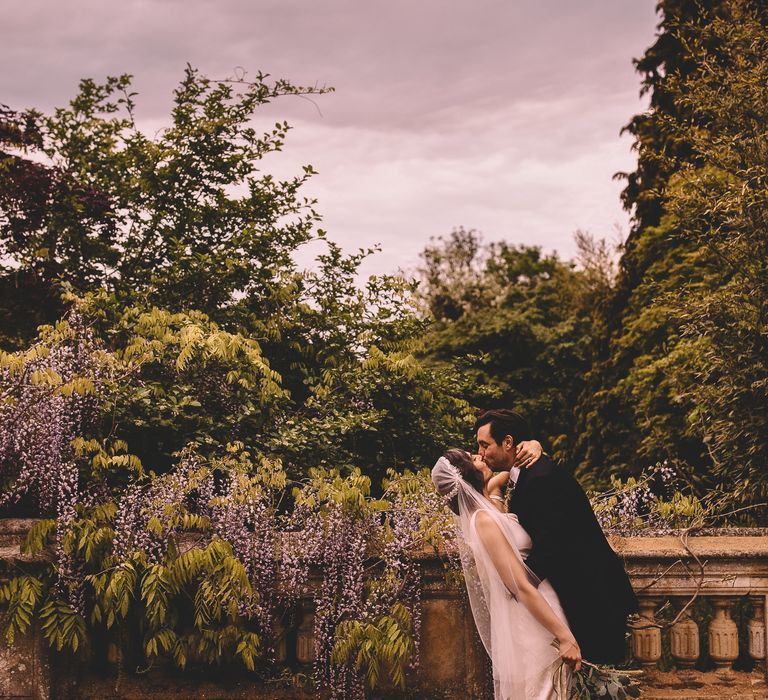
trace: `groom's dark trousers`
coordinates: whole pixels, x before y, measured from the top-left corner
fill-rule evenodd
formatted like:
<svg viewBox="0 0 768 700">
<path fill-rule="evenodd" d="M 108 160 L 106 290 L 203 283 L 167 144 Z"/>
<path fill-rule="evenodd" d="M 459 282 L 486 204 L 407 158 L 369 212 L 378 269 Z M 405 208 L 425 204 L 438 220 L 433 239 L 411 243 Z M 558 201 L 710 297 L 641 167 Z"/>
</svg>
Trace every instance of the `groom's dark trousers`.
<svg viewBox="0 0 768 700">
<path fill-rule="evenodd" d="M 608 543 L 596 518 L 587 497 L 574 477 L 543 455 L 531 468 L 521 471 L 509 504 L 510 511 L 516 513 L 521 524 L 530 535 L 534 546 L 526 562 L 541 580 L 548 579 L 558 595 L 572 631 L 580 646 L 583 657 L 590 662 L 614 664 L 625 660 L 626 616 L 637 609 L 637 601 L 622 563 Z"/>
</svg>

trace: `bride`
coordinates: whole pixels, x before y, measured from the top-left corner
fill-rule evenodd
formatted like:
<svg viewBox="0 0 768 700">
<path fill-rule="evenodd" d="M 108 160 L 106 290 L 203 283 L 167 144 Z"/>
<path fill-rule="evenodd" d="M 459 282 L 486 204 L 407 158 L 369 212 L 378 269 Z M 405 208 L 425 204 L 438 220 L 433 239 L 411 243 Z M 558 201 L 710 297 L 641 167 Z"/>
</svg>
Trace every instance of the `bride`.
<svg viewBox="0 0 768 700">
<path fill-rule="evenodd" d="M 432 469 L 432 482 L 457 516 L 460 533 L 462 565 L 474 619 L 481 639 L 492 661 L 495 696 L 496 700 L 552 700 L 558 696 L 555 684 L 556 672 L 561 660 L 577 671 L 581 665 L 581 651 L 569 628 L 555 591 L 547 581 L 539 581 L 524 562 L 531 549 L 531 540 L 514 515 L 501 512 L 494 502 L 498 502 L 498 479 L 483 462 L 458 449 L 447 450 Z"/>
</svg>

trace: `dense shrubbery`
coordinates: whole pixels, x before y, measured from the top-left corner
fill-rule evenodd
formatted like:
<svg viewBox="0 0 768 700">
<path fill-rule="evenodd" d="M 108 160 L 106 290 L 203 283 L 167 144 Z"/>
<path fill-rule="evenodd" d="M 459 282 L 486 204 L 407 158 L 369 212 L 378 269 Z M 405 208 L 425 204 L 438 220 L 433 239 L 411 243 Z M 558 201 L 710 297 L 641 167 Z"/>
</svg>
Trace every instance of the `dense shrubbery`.
<svg viewBox="0 0 768 700">
<path fill-rule="evenodd" d="M 418 641 L 418 586 L 410 554 L 419 513 L 402 505 L 428 492 L 407 490 L 408 476 L 391 480 L 385 500 L 378 500 L 388 470 L 430 466 L 437 452 L 465 437 L 470 415 L 456 371 L 427 367 L 413 354 L 425 324 L 413 311 L 410 285 L 398 278 L 372 278 L 361 288 L 355 277 L 366 252 L 347 256 L 328 241 L 313 271 L 299 271 L 292 256 L 303 243 L 325 239 L 311 204 L 298 193 L 312 169 L 281 183 L 258 171 L 260 160 L 280 147 L 289 127 L 281 123 L 262 135 L 251 126 L 256 107 L 272 99 L 306 92 L 282 82 L 211 83 L 190 69 L 177 92 L 172 125 L 151 141 L 135 128 L 129 78 L 110 79 L 104 86 L 85 80 L 71 106 L 51 114 L 2 112 L 2 253 L 3 327 L 0 475 L 3 513 L 43 516 L 26 544 L 30 552 L 52 545 L 56 554 L 42 575 L 25 572 L 2 587 L 10 640 L 39 618 L 53 646 L 74 651 L 105 635 L 134 634 L 147 660 L 164 654 L 179 664 L 237 661 L 268 676 L 274 672 L 275 634 L 304 591 L 310 566 L 322 573 L 316 628 L 316 682 L 332 687 L 337 697 L 357 696 L 385 670 L 399 683 Z M 384 564 L 379 573 L 363 580 L 363 561 L 374 552 Z M 56 322 L 38 333 L 26 319 Z M 37 308 L 41 298 L 58 300 L 53 308 Z"/>
<path fill-rule="evenodd" d="M 371 497 L 371 479 L 360 472 L 310 468 L 301 480 L 289 478 L 280 460 L 241 442 L 228 442 L 205 426 L 207 439 L 189 443 L 160 474 L 146 470 L 124 441 L 111 435 L 121 402 L 152 391 L 152 384 L 141 380 L 143 364 L 154 367 L 159 357 L 178 372 L 204 371 L 211 363 L 222 373 L 221 390 L 253 392 L 265 407 L 285 396 L 259 352 L 244 339 L 204 326 L 203 318 L 158 313 L 139 317 L 136 327 L 142 330 L 124 347 L 112 351 L 96 341 L 86 320 L 90 307 L 79 301 L 68 319 L 51 328 L 27 351 L 0 355 L 5 394 L 0 452 L 5 501 L 22 498 L 48 517 L 36 522 L 23 547 L 30 555 L 52 548 L 54 556 L 46 564 L 36 564 L 0 586 L 0 600 L 8 612 L 6 636 L 10 643 L 39 618 L 45 638 L 59 651 L 89 649 L 94 636 L 121 644 L 138 643 L 146 663 L 165 655 L 179 665 L 239 662 L 265 679 L 279 672 L 274 650 L 300 600 L 310 595 L 315 601 L 316 684 L 332 689 L 334 697 L 358 697 L 385 672 L 401 686 L 406 668 L 417 661 L 420 583 L 414 557 L 420 547 L 450 539 L 452 532 L 426 470 L 419 474 L 391 472 L 381 498 Z M 310 574 L 320 577 L 319 591 L 310 586 Z M 380 563 L 374 572 L 367 568 L 372 556 Z M 236 438 L 240 423 L 232 423 L 229 434 Z"/>
<path fill-rule="evenodd" d="M 406 670 L 418 663 L 421 581 L 415 555 L 425 544 L 451 543 L 452 525 L 431 487 L 428 473 L 393 475 L 384 498 L 370 498 L 370 480 L 355 471 L 344 477 L 337 471 L 313 470 L 303 484 L 294 485 L 292 508 L 279 508 L 289 482 L 279 465 L 255 465 L 242 445 L 230 445 L 227 458 L 208 462 L 189 452 L 173 470 L 160 477 L 131 484 L 115 497 L 76 506 L 76 516 L 64 525 L 52 519 L 39 521 L 28 535 L 23 551 L 34 554 L 55 542 L 63 554 L 39 572 L 39 564 L 0 586 L 0 599 L 8 611 L 6 637 L 10 643 L 38 618 L 47 641 L 58 650 L 89 652 L 95 640 L 112 640 L 144 666 L 163 656 L 182 668 L 190 664 L 218 665 L 237 662 L 264 680 L 286 675 L 275 654 L 281 639 L 296 621 L 296 611 L 307 596 L 315 601 L 315 662 L 312 684 L 330 690 L 333 698 L 362 698 L 385 672 L 397 686 L 404 686 Z M 367 564 L 373 556 L 378 563 L 374 572 Z"/>
</svg>

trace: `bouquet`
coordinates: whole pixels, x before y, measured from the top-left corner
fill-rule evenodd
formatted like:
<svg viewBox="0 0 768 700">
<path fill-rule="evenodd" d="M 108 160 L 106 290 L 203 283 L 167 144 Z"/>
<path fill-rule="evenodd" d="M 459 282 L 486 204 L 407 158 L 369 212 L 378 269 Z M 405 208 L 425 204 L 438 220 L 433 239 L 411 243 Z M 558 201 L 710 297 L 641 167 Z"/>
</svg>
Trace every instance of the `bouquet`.
<svg viewBox="0 0 768 700">
<path fill-rule="evenodd" d="M 606 666 L 601 666 L 582 660 L 582 665 L 580 671 L 573 671 L 561 658 L 555 662 L 554 685 L 558 697 L 564 700 L 589 700 L 593 698 L 605 698 L 605 700 L 626 700 L 630 697 L 637 698 L 640 694 L 640 684 L 637 678 L 643 671 L 621 670 Z M 559 649 L 559 644 L 554 639 L 553 646 Z"/>
</svg>

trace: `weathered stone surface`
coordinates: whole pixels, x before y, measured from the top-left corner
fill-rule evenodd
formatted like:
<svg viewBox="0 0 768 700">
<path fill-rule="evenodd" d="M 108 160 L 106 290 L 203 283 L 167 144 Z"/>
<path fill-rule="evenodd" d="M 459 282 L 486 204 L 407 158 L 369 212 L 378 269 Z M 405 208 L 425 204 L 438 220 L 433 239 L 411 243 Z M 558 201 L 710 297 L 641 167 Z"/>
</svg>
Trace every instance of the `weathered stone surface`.
<svg viewBox="0 0 768 700">
<path fill-rule="evenodd" d="M 465 602 L 457 596 L 436 597 L 431 596 L 423 601 L 420 669 L 417 680 L 437 692 L 442 692 L 444 697 L 482 697 L 485 680 L 485 653 L 476 637 L 472 618 Z"/>
<path fill-rule="evenodd" d="M 223 676 L 182 674 L 161 664 L 141 674 L 130 668 L 119 679 L 108 667 L 101 676 L 98 670 L 59 655 L 51 671 L 48 667 L 49 650 L 39 635 L 33 635 L 9 649 L 0 642 L 0 700 L 147 700 L 179 700 L 183 698 L 284 700 L 326 697 L 322 692 L 311 694 L 298 688 L 256 684 L 246 673 Z M 765 634 L 765 604 L 768 600 L 768 531 L 745 534 L 718 536 L 690 536 L 685 547 L 680 537 L 614 538 L 611 543 L 624 560 L 634 585 L 647 600 L 673 598 L 678 605 L 684 603 L 704 575 L 701 595 L 734 599 L 748 594 L 755 605 L 763 604 L 763 614 L 755 612 L 748 632 L 754 637 L 748 650 L 764 649 L 756 635 Z M 445 581 L 441 559 L 425 551 L 420 558 L 423 575 L 421 666 L 410 676 L 408 700 L 483 700 L 490 698 L 487 685 L 488 660 L 477 636 L 463 591 Z M 733 672 L 727 682 L 715 674 L 686 669 L 664 673 L 648 666 L 643 700 L 694 699 L 768 700 L 763 673 Z M 0 521 L 0 577 L 8 576 L 18 565 L 34 566 L 36 558 L 20 554 L 20 544 L 31 521 Z M 306 635 L 302 639 L 301 659 L 306 664 L 296 671 L 308 672 L 311 641 Z M 393 700 L 404 696 L 394 691 L 382 691 L 374 695 L 375 700 Z M 675 648 L 678 657 L 690 667 L 692 653 Z M 648 654 L 650 663 L 659 656 L 656 647 Z M 53 693 L 49 687 L 49 678 L 53 679 Z M 287 657 L 296 658 L 296 648 Z"/>
<path fill-rule="evenodd" d="M 746 673 L 736 674 L 733 682 L 725 685 L 714 672 L 688 671 L 682 674 L 676 671 L 668 672 L 657 671 L 648 675 L 643 687 L 641 700 L 718 700 L 768 700 L 768 689 L 761 673 Z"/>
<path fill-rule="evenodd" d="M 700 629 L 689 613 L 683 613 L 681 618 L 670 630 L 670 653 L 677 667 L 681 669 L 693 668 L 700 655 Z"/>
<path fill-rule="evenodd" d="M 627 558 L 647 558 L 690 557 L 685 545 L 697 556 L 737 558 L 768 558 L 768 531 L 755 530 L 756 534 L 748 536 L 723 534 L 716 536 L 709 535 L 701 536 L 695 534 L 686 538 L 675 535 L 666 535 L 650 537 L 610 537 L 609 541 L 617 553 Z"/>
<path fill-rule="evenodd" d="M 27 637 L 19 640 L 14 647 L 9 647 L 4 644 L 0 647 L 0 697 L 32 697 L 34 680 L 34 675 L 31 670 L 32 665 L 36 662 L 34 650 L 34 637 Z M 0 616 L 0 623 L 5 627 L 5 620 Z"/>
<path fill-rule="evenodd" d="M 4 640 L 0 643 L 0 699 L 10 698 L 29 700 L 50 700 L 50 677 L 48 665 L 48 648 L 37 632 L 16 639 L 14 646 L 9 647 Z M 6 629 L 4 616 L 0 616 L 0 631 Z"/>
<path fill-rule="evenodd" d="M 639 601 L 639 620 L 633 627 L 631 634 L 631 647 L 633 657 L 643 666 L 655 665 L 662 656 L 662 646 L 661 631 L 655 624 L 655 610 L 660 602 L 655 598 L 646 597 Z"/>
</svg>

